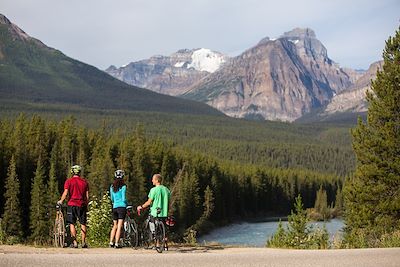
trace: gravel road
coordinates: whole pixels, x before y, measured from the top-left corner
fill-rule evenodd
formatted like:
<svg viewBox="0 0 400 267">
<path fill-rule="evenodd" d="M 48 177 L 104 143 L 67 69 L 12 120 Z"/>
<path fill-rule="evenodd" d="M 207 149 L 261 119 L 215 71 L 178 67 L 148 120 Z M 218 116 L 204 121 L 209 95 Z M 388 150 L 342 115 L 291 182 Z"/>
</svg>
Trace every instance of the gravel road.
<svg viewBox="0 0 400 267">
<path fill-rule="evenodd" d="M 151 250 L 123 248 L 119 250 L 102 248 L 76 249 L 37 248 L 22 246 L 0 246 L 0 266 L 75 266 L 99 266 L 159 266 L 183 267 L 192 266 L 222 266 L 226 267 L 237 266 L 290 266 L 294 267 L 301 266 L 333 266 L 344 267 L 348 266 L 379 267 L 400 267 L 400 248 L 380 249 L 328 250 L 293 250 L 258 248 L 208 248 L 204 247 L 192 248 L 172 248 L 166 252 L 159 254 Z"/>
</svg>

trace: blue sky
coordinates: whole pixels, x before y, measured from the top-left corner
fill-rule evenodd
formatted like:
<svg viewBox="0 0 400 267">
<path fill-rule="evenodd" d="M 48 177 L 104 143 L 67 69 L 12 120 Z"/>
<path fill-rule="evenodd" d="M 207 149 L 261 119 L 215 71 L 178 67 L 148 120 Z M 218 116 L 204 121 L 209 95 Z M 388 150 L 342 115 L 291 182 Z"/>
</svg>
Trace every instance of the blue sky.
<svg viewBox="0 0 400 267">
<path fill-rule="evenodd" d="M 69 56 L 102 69 L 112 65 L 119 66 L 155 55 L 168 55 L 182 48 L 207 48 L 233 56 L 255 45 L 258 41 L 267 36 L 274 38 L 296 27 L 308 27 L 314 30 L 318 38 L 326 47 L 330 58 L 344 67 L 359 69 L 366 69 L 373 62 L 381 59 L 385 41 L 389 36 L 393 36 L 400 24 L 400 0 L 299 0 L 295 1 L 283 0 L 115 0 L 24 0 L 1 0 L 0 12 L 30 35 L 42 41 L 47 45 L 58 49 Z"/>
</svg>

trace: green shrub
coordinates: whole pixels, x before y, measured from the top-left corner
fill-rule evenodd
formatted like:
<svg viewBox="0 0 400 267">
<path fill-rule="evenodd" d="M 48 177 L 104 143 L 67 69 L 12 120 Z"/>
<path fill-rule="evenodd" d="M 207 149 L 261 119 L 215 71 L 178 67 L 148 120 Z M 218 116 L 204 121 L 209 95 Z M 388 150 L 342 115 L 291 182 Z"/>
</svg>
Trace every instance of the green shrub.
<svg viewBox="0 0 400 267">
<path fill-rule="evenodd" d="M 348 248 L 368 248 L 375 247 L 379 248 L 390 247 L 400 247 L 400 230 L 395 230 L 395 231 L 378 236 L 374 233 L 369 233 L 364 229 L 358 229 L 349 233 L 346 233 L 345 237 L 345 241 L 341 247 Z"/>
<path fill-rule="evenodd" d="M 400 247 L 400 230 L 397 230 L 396 232 L 384 234 L 381 238 L 381 243 L 380 247 Z"/>
<path fill-rule="evenodd" d="M 197 231 L 191 228 L 190 228 L 185 231 L 184 236 L 183 238 L 186 244 L 194 246 L 195 245 L 197 245 L 197 241 L 196 237 L 197 235 Z"/>
<path fill-rule="evenodd" d="M 5 240 L 5 233 L 2 226 L 2 220 L 0 217 L 0 244 L 4 244 Z"/>
<path fill-rule="evenodd" d="M 328 248 L 329 241 L 329 236 L 325 226 L 323 229 L 317 228 L 315 229 L 311 226 L 307 226 L 308 221 L 307 214 L 303 207 L 302 201 L 300 195 L 296 198 L 295 209 L 288 218 L 288 224 L 285 230 L 280 221 L 278 228 L 275 234 L 267 241 L 266 245 L 267 247 L 284 248 L 307 249 L 324 249 Z"/>
<path fill-rule="evenodd" d="M 111 230 L 112 224 L 111 207 L 111 201 L 109 197 L 108 193 L 103 195 L 101 200 L 99 201 L 95 199 L 89 203 L 88 219 L 87 226 L 87 240 L 91 246 L 107 246 L 109 241 L 109 235 Z"/>
<path fill-rule="evenodd" d="M 272 239 L 267 240 L 267 242 L 266 246 L 269 247 L 282 248 L 286 248 L 287 246 L 287 233 L 286 233 L 282 223 L 280 220 L 278 226 L 276 233 L 270 238 Z"/>
<path fill-rule="evenodd" d="M 7 235 L 5 231 L 4 230 L 2 218 L 0 218 L 0 244 L 7 244 L 9 245 L 20 244 L 22 241 L 21 237 L 13 235 Z"/>
</svg>

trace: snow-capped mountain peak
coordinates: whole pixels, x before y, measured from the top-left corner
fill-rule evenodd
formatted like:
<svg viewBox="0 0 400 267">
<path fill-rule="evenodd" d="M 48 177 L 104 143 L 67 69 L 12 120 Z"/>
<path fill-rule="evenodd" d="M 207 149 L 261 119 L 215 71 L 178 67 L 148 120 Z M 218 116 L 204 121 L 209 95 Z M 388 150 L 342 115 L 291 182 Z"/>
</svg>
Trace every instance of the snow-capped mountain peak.
<svg viewBox="0 0 400 267">
<path fill-rule="evenodd" d="M 193 68 L 200 71 L 206 71 L 212 73 L 219 69 L 220 65 L 225 62 L 225 57 L 219 53 L 214 52 L 209 49 L 201 48 L 199 49 L 194 51 L 192 54 L 191 59 L 192 57 L 192 62 L 186 66 L 188 67 L 186 68 Z"/>
</svg>

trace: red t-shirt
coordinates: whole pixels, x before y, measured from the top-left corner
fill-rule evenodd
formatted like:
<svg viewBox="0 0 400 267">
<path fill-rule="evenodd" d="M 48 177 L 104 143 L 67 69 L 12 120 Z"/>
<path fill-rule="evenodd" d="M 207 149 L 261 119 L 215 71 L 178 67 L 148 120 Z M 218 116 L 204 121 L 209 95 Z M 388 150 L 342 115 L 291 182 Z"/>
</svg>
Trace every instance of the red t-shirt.
<svg viewBox="0 0 400 267">
<path fill-rule="evenodd" d="M 76 206 L 81 207 L 87 205 L 86 192 L 87 191 L 89 190 L 89 186 L 86 180 L 77 175 L 74 175 L 74 176 L 66 180 L 65 184 L 64 185 L 64 189 L 68 189 L 69 194 L 69 198 L 68 205 L 71 206 Z"/>
</svg>

